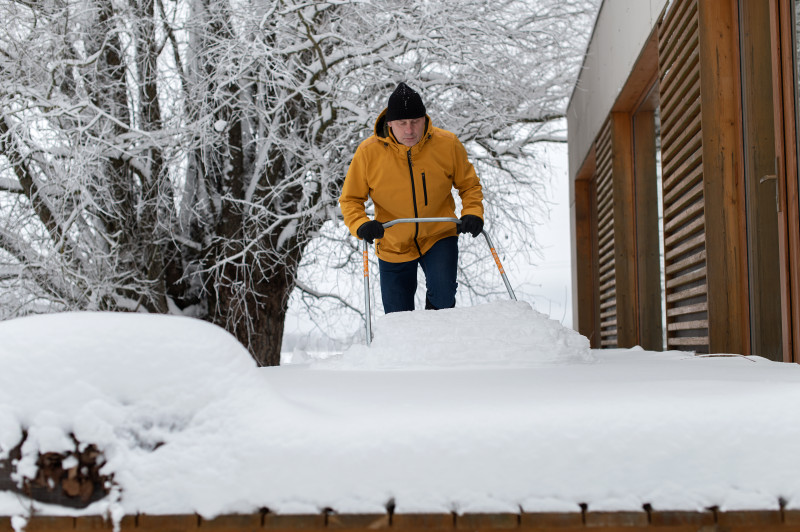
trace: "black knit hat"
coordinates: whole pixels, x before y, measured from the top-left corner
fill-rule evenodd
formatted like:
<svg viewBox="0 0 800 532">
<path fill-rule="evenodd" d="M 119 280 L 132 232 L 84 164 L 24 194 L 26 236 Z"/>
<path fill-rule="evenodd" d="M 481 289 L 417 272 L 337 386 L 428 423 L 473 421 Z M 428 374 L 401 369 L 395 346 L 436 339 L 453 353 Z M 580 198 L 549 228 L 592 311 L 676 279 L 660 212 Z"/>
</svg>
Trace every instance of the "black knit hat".
<svg viewBox="0 0 800 532">
<path fill-rule="evenodd" d="M 395 120 L 412 119 L 426 116 L 426 110 L 420 95 L 403 82 L 400 82 L 389 98 L 385 119 L 387 122 Z"/>
</svg>

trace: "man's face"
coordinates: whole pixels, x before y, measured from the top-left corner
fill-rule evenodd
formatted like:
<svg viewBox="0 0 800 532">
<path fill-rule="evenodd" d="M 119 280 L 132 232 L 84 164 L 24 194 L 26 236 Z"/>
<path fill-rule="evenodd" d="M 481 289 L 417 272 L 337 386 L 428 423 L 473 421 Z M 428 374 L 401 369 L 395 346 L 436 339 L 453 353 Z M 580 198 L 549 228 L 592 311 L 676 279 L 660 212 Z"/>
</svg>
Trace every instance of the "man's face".
<svg viewBox="0 0 800 532">
<path fill-rule="evenodd" d="M 395 137 L 399 142 L 406 146 L 411 147 L 417 144 L 421 139 L 424 132 L 425 122 L 425 117 L 411 119 L 406 119 L 390 121 L 387 123 Z"/>
</svg>

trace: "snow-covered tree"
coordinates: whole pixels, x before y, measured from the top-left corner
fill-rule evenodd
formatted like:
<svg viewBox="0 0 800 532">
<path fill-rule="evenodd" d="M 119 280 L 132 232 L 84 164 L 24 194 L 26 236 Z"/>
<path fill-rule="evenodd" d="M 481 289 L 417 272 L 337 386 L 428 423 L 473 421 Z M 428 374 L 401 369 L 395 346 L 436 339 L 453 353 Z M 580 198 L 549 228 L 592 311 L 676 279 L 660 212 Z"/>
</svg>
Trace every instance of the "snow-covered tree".
<svg viewBox="0 0 800 532">
<path fill-rule="evenodd" d="M 0 312 L 0 317 L 66 310 L 102 310 L 184 314 L 215 322 L 233 333 L 262 365 L 278 365 L 286 307 L 313 242 L 314 267 L 333 268 L 344 263 L 357 246 L 337 219 L 337 199 L 349 160 L 398 81 L 407 81 L 420 91 L 437 125 L 455 132 L 465 142 L 486 184 L 488 209 L 503 209 L 517 186 L 541 186 L 541 178 L 529 173 L 531 149 L 538 143 L 564 139 L 557 128 L 576 73 L 593 9 L 587 0 L 407 0 L 0 0 Z M 302 282 L 304 294 L 319 297 L 309 282 Z M 526 219 L 522 208 L 510 221 Z"/>
</svg>

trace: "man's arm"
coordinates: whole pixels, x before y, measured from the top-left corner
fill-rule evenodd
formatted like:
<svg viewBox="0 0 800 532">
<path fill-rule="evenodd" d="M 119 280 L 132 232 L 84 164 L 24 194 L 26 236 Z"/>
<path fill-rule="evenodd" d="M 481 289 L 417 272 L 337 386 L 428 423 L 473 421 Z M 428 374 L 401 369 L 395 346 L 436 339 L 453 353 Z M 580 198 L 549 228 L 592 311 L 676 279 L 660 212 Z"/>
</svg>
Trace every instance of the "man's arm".
<svg viewBox="0 0 800 532">
<path fill-rule="evenodd" d="M 459 140 L 455 138 L 454 145 L 454 186 L 458 190 L 462 203 L 461 215 L 474 215 L 483 219 L 484 210 L 482 201 L 483 201 L 482 187 L 479 179 L 472 164 L 468 159 L 467 152 Z"/>
<path fill-rule="evenodd" d="M 352 235 L 358 237 L 357 231 L 360 226 L 370 220 L 365 211 L 365 204 L 369 197 L 369 189 L 364 155 L 360 147 L 356 151 L 347 173 L 339 200 L 340 206 L 345 223 Z"/>
</svg>

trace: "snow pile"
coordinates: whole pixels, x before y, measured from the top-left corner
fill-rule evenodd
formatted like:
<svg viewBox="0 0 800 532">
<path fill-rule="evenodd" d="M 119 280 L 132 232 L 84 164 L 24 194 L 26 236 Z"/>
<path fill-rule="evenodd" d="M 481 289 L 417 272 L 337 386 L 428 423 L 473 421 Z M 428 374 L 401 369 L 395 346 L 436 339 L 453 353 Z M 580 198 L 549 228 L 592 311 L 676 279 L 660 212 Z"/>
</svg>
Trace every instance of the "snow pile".
<svg viewBox="0 0 800 532">
<path fill-rule="evenodd" d="M 12 478 L 18 483 L 36 477 L 38 453 L 67 453 L 76 449 L 72 437 L 84 444 L 94 444 L 103 451 L 107 462 L 102 473 L 124 479 L 133 458 L 145 456 L 171 440 L 197 422 L 198 414 L 225 399 L 233 388 L 252 388 L 257 386 L 256 365 L 243 346 L 224 330 L 191 318 L 134 314 L 95 313 L 66 313 L 35 316 L 0 322 L 0 445 L 0 460 L 8 459 L 10 451 L 22 442 L 24 429 L 27 435 L 21 448 L 21 459 L 14 463 Z"/>
<path fill-rule="evenodd" d="M 252 378 L 256 365 L 242 345 L 224 330 L 190 318 L 141 314 L 106 313 L 97 312 L 39 315 L 0 322 L 0 360 L 5 370 L 0 378 L 0 404 L 15 404 L 20 420 L 30 426 L 36 417 L 56 407 L 59 414 L 78 421 L 82 428 L 83 415 L 97 416 L 86 406 L 103 402 L 142 407 L 156 417 L 176 419 L 193 415 L 199 407 L 226 395 L 229 389 L 244 379 Z"/>
<path fill-rule="evenodd" d="M 373 329 L 374 337 L 371 346 L 353 346 L 340 356 L 325 359 L 314 366 L 318 369 L 409 369 L 503 367 L 528 367 L 556 364 L 588 363 L 595 361 L 587 338 L 532 309 L 528 303 L 508 300 L 470 307 L 447 309 L 434 312 L 427 311 L 402 312 L 379 316 Z"/>
<path fill-rule="evenodd" d="M 777 509 L 781 498 L 789 509 L 800 509 L 800 409 L 800 365 L 773 363 L 758 357 L 697 357 L 683 352 L 653 353 L 639 349 L 588 351 L 584 341 L 523 305 L 510 302 L 449 311 L 407 313 L 380 319 L 372 348 L 356 347 L 332 361 L 259 369 L 233 337 L 211 324 L 185 318 L 131 314 L 80 313 L 31 317 L 0 323 L 0 459 L 26 435 L 22 460 L 11 464 L 16 479 L 32 475 L 37 452 L 72 450 L 71 435 L 104 451 L 103 475 L 113 475 L 114 491 L 82 512 L 98 514 L 195 514 L 254 513 L 265 507 L 276 513 L 317 513 L 328 507 L 340 512 L 381 513 L 392 500 L 397 512 L 456 512 L 580 511 L 580 503 L 592 510 L 640 510 L 645 503 L 658 510 Z M 74 514 L 78 511 L 25 500 L 15 493 L 0 491 L 0 515 Z"/>
</svg>

